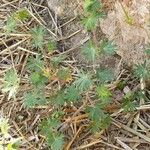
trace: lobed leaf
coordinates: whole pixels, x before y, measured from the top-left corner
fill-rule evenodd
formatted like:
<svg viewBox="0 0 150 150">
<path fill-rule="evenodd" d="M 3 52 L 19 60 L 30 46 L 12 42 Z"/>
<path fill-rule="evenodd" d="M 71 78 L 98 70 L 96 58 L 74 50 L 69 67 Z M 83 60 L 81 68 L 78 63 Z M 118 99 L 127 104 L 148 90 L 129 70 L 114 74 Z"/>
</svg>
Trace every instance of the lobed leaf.
<svg viewBox="0 0 150 150">
<path fill-rule="evenodd" d="M 19 78 L 16 71 L 13 69 L 9 70 L 8 70 L 5 75 L 4 78 L 3 86 L 2 91 L 2 92 L 9 93 L 8 98 L 9 99 L 13 97 L 14 98 L 19 88 L 20 79 Z"/>
<path fill-rule="evenodd" d="M 98 80 L 99 81 L 101 82 L 99 83 L 104 83 L 109 81 L 113 81 L 114 79 L 114 75 L 112 70 L 110 69 L 104 69 L 98 68 L 96 71 L 96 77 Z"/>
<path fill-rule="evenodd" d="M 94 62 L 96 58 L 97 52 L 96 48 L 95 48 L 93 43 L 91 42 L 93 41 L 90 41 L 86 44 L 87 45 L 82 48 L 82 53 L 83 55 L 88 61 L 93 62 Z"/>
<path fill-rule="evenodd" d="M 32 41 L 33 47 L 38 48 L 42 48 L 44 43 L 44 37 L 45 31 L 43 27 L 41 26 L 36 26 L 38 27 L 33 27 L 35 28 L 31 29 Z"/>
<path fill-rule="evenodd" d="M 78 72 L 78 77 L 74 82 L 74 84 L 78 90 L 82 92 L 85 91 L 89 90 L 93 83 L 91 79 L 91 76 L 89 74 L 85 74 L 82 70 L 79 74 Z"/>
</svg>

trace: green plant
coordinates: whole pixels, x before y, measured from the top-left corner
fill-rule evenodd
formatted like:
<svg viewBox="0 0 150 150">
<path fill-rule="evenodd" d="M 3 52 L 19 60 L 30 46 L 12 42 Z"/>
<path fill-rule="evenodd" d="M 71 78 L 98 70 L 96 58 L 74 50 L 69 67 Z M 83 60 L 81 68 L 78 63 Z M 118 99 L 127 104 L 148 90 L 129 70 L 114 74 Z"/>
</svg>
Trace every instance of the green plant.
<svg viewBox="0 0 150 150">
<path fill-rule="evenodd" d="M 86 74 L 82 71 L 78 73 L 78 77 L 77 78 L 74 82 L 74 84 L 78 90 L 82 92 L 85 91 L 89 90 L 93 83 L 92 79 L 91 81 L 91 76 L 88 74 Z"/>
<path fill-rule="evenodd" d="M 139 77 L 137 78 L 141 78 L 148 79 L 150 77 L 149 64 L 149 63 L 145 61 L 143 64 L 139 64 L 134 67 L 134 72 L 135 76 Z"/>
<path fill-rule="evenodd" d="M 58 79 L 62 81 L 66 81 L 71 78 L 71 72 L 69 68 L 60 68 L 57 73 L 57 75 L 56 75 Z"/>
<path fill-rule="evenodd" d="M 90 31 L 94 29 L 96 27 L 98 20 L 101 16 L 100 14 L 96 13 L 92 14 L 91 14 L 88 16 L 83 18 L 82 22 L 81 22 L 86 30 Z"/>
<path fill-rule="evenodd" d="M 128 112 L 136 110 L 136 104 L 135 100 L 137 95 L 134 93 L 129 92 L 129 93 L 126 94 L 123 99 L 122 107 L 125 112 Z"/>
<path fill-rule="evenodd" d="M 13 14 L 14 18 L 21 21 L 25 21 L 30 18 L 30 16 L 29 12 L 25 9 L 19 9 L 18 11 Z"/>
<path fill-rule="evenodd" d="M 87 12 L 99 11 L 103 6 L 102 3 L 97 0 L 85 0 L 83 4 L 84 11 Z"/>
<path fill-rule="evenodd" d="M 19 22 L 19 21 L 23 21 L 27 20 L 30 16 L 27 10 L 25 9 L 21 9 L 11 14 L 11 16 L 9 16 L 6 22 L 6 24 L 5 29 L 7 34 L 11 33 L 11 32 L 15 31 L 16 28 Z"/>
<path fill-rule="evenodd" d="M 34 72 L 40 72 L 44 67 L 44 61 L 43 61 L 41 56 L 36 55 L 35 57 L 29 57 L 27 65 L 27 69 L 28 69 L 32 72 L 36 71 Z"/>
<path fill-rule="evenodd" d="M 55 51 L 57 47 L 55 42 L 51 41 L 50 40 L 47 44 L 48 52 L 51 52 L 49 53 L 53 52 L 54 49 Z"/>
<path fill-rule="evenodd" d="M 65 55 L 58 55 L 60 56 L 55 56 L 51 58 L 51 62 L 50 62 L 53 68 L 56 68 L 61 62 L 65 60 L 67 56 Z"/>
<path fill-rule="evenodd" d="M 85 0 L 83 5 L 84 11 L 84 15 L 85 15 L 81 22 L 85 28 L 86 29 L 89 31 L 93 30 L 96 26 L 99 19 L 100 17 L 101 19 L 104 15 L 103 10 L 102 12 L 102 7 L 103 7 L 101 2 L 97 0 Z"/>
<path fill-rule="evenodd" d="M 53 150 L 61 150 L 63 146 L 64 141 L 63 137 L 64 138 L 62 134 L 57 131 L 57 129 L 58 129 L 60 125 L 59 118 L 56 118 L 54 115 L 54 117 L 52 116 L 51 118 L 43 120 L 40 127 L 41 127 L 41 132 L 44 136 L 45 135 L 47 143 L 48 146 Z"/>
<path fill-rule="evenodd" d="M 73 85 L 72 85 L 68 87 L 59 91 L 51 97 L 50 98 L 50 103 L 57 107 L 62 106 L 66 103 L 68 104 L 73 103 L 74 103 L 81 99 L 80 91 Z"/>
<path fill-rule="evenodd" d="M 70 86 L 65 89 L 65 98 L 67 103 L 70 102 L 75 102 L 81 99 L 80 91 L 73 85 Z"/>
<path fill-rule="evenodd" d="M 116 47 L 113 43 L 113 42 L 105 40 L 103 40 L 100 44 L 100 52 L 103 54 L 110 55 L 114 55 L 116 50 Z"/>
<path fill-rule="evenodd" d="M 9 133 L 10 127 L 8 123 L 8 119 L 1 117 L 0 118 L 0 150 L 17 150 L 18 148 L 19 140 L 20 142 L 21 138 L 13 138 Z"/>
<path fill-rule="evenodd" d="M 32 91 L 25 93 L 23 99 L 23 103 L 25 107 L 30 108 L 38 106 L 42 106 L 42 105 L 46 104 L 46 99 L 44 95 L 43 91 L 39 90 L 35 88 L 35 89 L 32 90 Z"/>
<path fill-rule="evenodd" d="M 104 105 L 105 105 L 111 102 L 111 95 L 112 95 L 110 91 L 109 92 L 108 88 L 103 85 L 101 85 L 97 87 L 96 90 L 97 95 L 100 100 L 100 102 Z"/>
<path fill-rule="evenodd" d="M 86 111 L 88 114 L 90 121 L 91 119 L 91 123 L 90 127 L 92 132 L 97 132 L 101 130 L 102 129 L 106 129 L 109 125 L 111 121 L 111 120 L 108 114 L 105 114 L 103 110 L 102 110 L 100 105 L 96 103 L 93 107 L 88 107 Z"/>
<path fill-rule="evenodd" d="M 146 49 L 145 52 L 149 57 L 150 55 L 150 44 L 149 44 Z"/>
<path fill-rule="evenodd" d="M 95 61 L 97 54 L 97 50 L 94 46 L 93 42 L 92 41 L 88 41 L 88 43 L 86 44 L 87 45 L 82 48 L 82 53 L 83 55 L 88 61 L 93 62 Z"/>
<path fill-rule="evenodd" d="M 12 17 L 8 17 L 5 28 L 7 34 L 8 34 L 14 31 L 16 27 L 16 23 L 17 24 L 15 19 Z"/>
<path fill-rule="evenodd" d="M 16 70 L 12 69 L 11 69 L 7 71 L 4 77 L 3 85 L 2 88 L 2 92 L 6 93 L 10 93 L 8 95 L 8 101 L 10 98 L 14 98 L 15 100 L 15 95 L 16 95 L 19 88 L 20 79 L 17 74 Z"/>
<path fill-rule="evenodd" d="M 112 70 L 111 69 L 107 69 L 100 68 L 96 69 L 96 77 L 99 82 L 103 84 L 103 83 L 113 81 L 114 79 L 114 75 Z"/>
<path fill-rule="evenodd" d="M 33 47 L 38 48 L 42 48 L 44 43 L 44 39 L 45 31 L 43 27 L 42 26 L 38 26 L 34 27 L 32 30 L 31 28 L 32 42 Z"/>
</svg>

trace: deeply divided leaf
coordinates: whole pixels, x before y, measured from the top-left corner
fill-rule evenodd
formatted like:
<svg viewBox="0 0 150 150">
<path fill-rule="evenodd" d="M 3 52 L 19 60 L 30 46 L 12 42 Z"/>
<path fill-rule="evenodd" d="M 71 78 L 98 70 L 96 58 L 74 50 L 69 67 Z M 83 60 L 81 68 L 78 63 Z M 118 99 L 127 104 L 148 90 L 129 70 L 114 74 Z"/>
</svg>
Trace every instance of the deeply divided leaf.
<svg viewBox="0 0 150 150">
<path fill-rule="evenodd" d="M 8 98 L 9 99 L 13 97 L 14 98 L 18 90 L 19 86 L 20 80 L 18 76 L 16 71 L 13 69 L 9 70 L 8 70 L 5 75 L 4 78 L 3 86 L 2 87 L 2 91 L 8 93 L 9 93 Z"/>
<path fill-rule="evenodd" d="M 42 48 L 44 43 L 44 39 L 45 31 L 43 27 L 39 26 L 36 26 L 38 27 L 33 27 L 35 28 L 31 29 L 32 41 L 33 47 L 38 48 Z"/>
<path fill-rule="evenodd" d="M 94 62 L 96 58 L 97 52 L 96 48 L 95 48 L 93 43 L 91 42 L 93 41 L 90 41 L 86 44 L 87 45 L 82 48 L 82 52 L 83 56 L 88 60 L 86 61 Z"/>
<path fill-rule="evenodd" d="M 88 73 L 86 74 L 82 71 L 78 73 L 78 76 L 76 80 L 74 81 L 74 85 L 75 85 L 78 90 L 79 88 L 79 92 L 80 90 L 81 92 L 89 90 L 93 83 L 91 79 L 91 77 Z"/>
<path fill-rule="evenodd" d="M 96 76 L 98 80 L 100 83 L 104 83 L 110 81 L 112 81 L 114 78 L 114 74 L 112 70 L 110 69 L 104 69 L 98 68 L 96 71 Z"/>
</svg>

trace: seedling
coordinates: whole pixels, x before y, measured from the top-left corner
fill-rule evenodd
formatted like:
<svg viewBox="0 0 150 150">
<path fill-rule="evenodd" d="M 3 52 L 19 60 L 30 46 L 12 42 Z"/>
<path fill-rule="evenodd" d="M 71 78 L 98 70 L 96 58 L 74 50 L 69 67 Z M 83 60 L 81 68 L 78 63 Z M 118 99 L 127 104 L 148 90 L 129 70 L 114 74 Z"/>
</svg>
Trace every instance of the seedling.
<svg viewBox="0 0 150 150">
<path fill-rule="evenodd" d="M 74 84 L 78 90 L 82 92 L 85 91 L 89 90 L 91 88 L 93 81 L 91 80 L 91 76 L 88 74 L 86 74 L 82 71 L 78 73 L 78 77 L 77 78 L 74 82 Z"/>
<path fill-rule="evenodd" d="M 5 75 L 4 78 L 2 90 L 2 92 L 7 93 L 8 93 L 8 100 L 12 98 L 16 99 L 15 98 L 15 97 L 19 88 L 20 79 L 17 74 L 17 72 L 13 69 L 9 70 L 8 70 Z"/>
<path fill-rule="evenodd" d="M 44 41 L 45 30 L 44 29 L 42 26 L 36 26 L 38 27 L 33 27 L 35 28 L 31 29 L 32 41 L 33 47 L 38 48 L 42 49 L 41 48 L 43 47 Z"/>
</svg>

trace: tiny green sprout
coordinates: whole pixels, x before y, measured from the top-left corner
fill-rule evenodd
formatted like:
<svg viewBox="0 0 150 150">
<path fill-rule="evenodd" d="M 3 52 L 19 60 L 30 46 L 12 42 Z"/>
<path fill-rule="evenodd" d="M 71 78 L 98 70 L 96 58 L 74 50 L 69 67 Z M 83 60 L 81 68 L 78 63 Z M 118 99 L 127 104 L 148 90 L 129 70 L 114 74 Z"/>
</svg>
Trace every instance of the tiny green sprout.
<svg viewBox="0 0 150 150">
<path fill-rule="evenodd" d="M 111 69 L 107 69 L 99 68 L 96 70 L 96 77 L 100 83 L 104 83 L 109 81 L 113 81 L 114 79 L 114 74 L 112 70 Z"/>
<path fill-rule="evenodd" d="M 135 100 L 134 102 L 135 97 L 134 93 L 130 93 L 130 92 L 126 94 L 123 99 L 122 107 L 126 113 L 127 112 L 128 112 L 136 110 L 136 105 Z"/>
<path fill-rule="evenodd" d="M 90 31 L 96 28 L 98 20 L 101 18 L 103 18 L 104 14 L 102 10 L 102 6 L 103 7 L 101 2 L 97 0 L 85 0 L 83 6 L 85 15 L 84 16 L 81 22 L 85 28 L 86 30 Z"/>
<path fill-rule="evenodd" d="M 55 49 L 56 51 L 56 43 L 52 41 L 49 41 L 47 44 L 48 52 L 50 53 L 54 51 Z"/>
<path fill-rule="evenodd" d="M 8 119 L 4 118 L 1 116 L 0 119 L 0 150 L 16 150 L 18 149 L 18 145 L 21 139 L 22 138 L 13 138 L 9 133 L 10 127 L 8 123 Z"/>
<path fill-rule="evenodd" d="M 146 79 L 150 77 L 150 73 L 148 65 L 149 64 L 145 61 L 143 64 L 139 64 L 134 67 L 134 72 L 135 76 L 139 78 L 143 78 Z"/>
<path fill-rule="evenodd" d="M 96 47 L 95 49 L 94 45 L 92 41 L 89 41 L 82 49 L 82 53 L 83 55 L 88 61 L 93 62 L 94 62 L 96 58 L 97 52 Z"/>
<path fill-rule="evenodd" d="M 111 95 L 112 95 L 110 91 L 109 92 L 108 88 L 103 85 L 101 85 L 96 88 L 96 92 L 98 97 L 102 103 L 102 104 L 106 104 L 110 103 L 111 99 Z"/>
<path fill-rule="evenodd" d="M 7 34 L 8 34 L 14 31 L 16 27 L 17 23 L 15 19 L 13 18 L 15 17 L 10 16 L 7 20 L 5 28 Z"/>
<path fill-rule="evenodd" d="M 33 47 L 38 48 L 42 48 L 44 43 L 44 37 L 45 31 L 43 27 L 42 26 L 39 26 L 35 27 L 31 30 L 32 40 Z"/>
<path fill-rule="evenodd" d="M 2 117 L 0 117 L 0 135 L 5 136 L 3 137 L 7 137 L 8 136 L 8 132 L 10 128 L 10 127 L 8 123 L 8 119 L 6 119 Z"/>
<path fill-rule="evenodd" d="M 94 104 L 96 105 L 92 107 L 88 107 L 87 110 L 86 110 L 89 116 L 89 118 L 91 121 L 91 125 L 90 127 L 92 132 L 97 132 L 101 130 L 101 129 L 105 129 L 109 126 L 111 121 L 110 116 L 104 113 L 99 104 Z"/>
<path fill-rule="evenodd" d="M 58 55 L 60 56 L 55 56 L 51 58 L 51 61 L 52 67 L 56 68 L 57 66 L 65 60 L 67 56 L 65 55 Z"/>
<path fill-rule="evenodd" d="M 125 22 L 130 25 L 133 25 L 134 21 L 132 17 L 130 16 L 128 12 L 124 7 L 122 4 L 123 3 L 120 3 L 123 11 L 124 12 Z"/>
<path fill-rule="evenodd" d="M 28 69 L 32 72 L 41 72 L 41 71 L 44 67 L 44 61 L 43 61 L 41 56 L 38 56 L 34 57 L 29 57 L 27 65 L 27 69 Z"/>
<path fill-rule="evenodd" d="M 76 80 L 74 81 L 74 85 L 75 85 L 78 90 L 79 88 L 79 92 L 80 90 L 81 92 L 89 90 L 93 83 L 91 79 L 91 77 L 88 73 L 86 74 L 82 71 L 78 73 L 78 76 Z"/>
<path fill-rule="evenodd" d="M 14 13 L 14 18 L 18 20 L 23 21 L 27 20 L 30 16 L 29 12 L 25 9 L 22 9 L 18 10 L 18 11 Z"/>
<path fill-rule="evenodd" d="M 20 79 L 17 74 L 17 72 L 13 69 L 9 70 L 8 70 L 5 75 L 4 78 L 2 92 L 6 93 L 10 93 L 8 95 L 8 101 L 10 98 L 14 98 L 15 100 L 15 95 L 16 95 L 19 88 Z"/>
<path fill-rule="evenodd" d="M 46 102 L 46 100 L 42 92 L 36 89 L 33 90 L 33 91 L 25 93 L 23 97 L 23 102 L 24 106 L 28 108 L 32 108 L 36 106 L 44 105 Z"/>
<path fill-rule="evenodd" d="M 120 90 L 123 90 L 125 86 L 127 83 L 126 81 L 122 80 L 118 82 L 120 83 L 117 84 L 117 88 Z"/>
<path fill-rule="evenodd" d="M 98 11 L 102 8 L 102 3 L 98 0 L 85 0 L 83 4 L 83 8 L 85 12 L 89 12 Z"/>
<path fill-rule="evenodd" d="M 62 81 L 67 81 L 70 77 L 71 79 L 71 72 L 69 68 L 60 68 L 57 73 L 57 78 Z"/>
<path fill-rule="evenodd" d="M 47 145 L 53 150 L 62 150 L 63 148 L 64 140 L 64 136 L 58 131 L 57 130 L 60 125 L 60 123 L 58 119 L 56 118 L 52 118 L 54 117 L 47 119 L 43 120 L 40 127 L 41 129 L 42 134 L 46 137 Z"/>
<path fill-rule="evenodd" d="M 116 50 L 116 46 L 112 43 L 114 42 L 103 40 L 100 45 L 100 50 L 103 54 L 110 55 L 114 55 Z"/>
<path fill-rule="evenodd" d="M 41 88 L 44 86 L 47 81 L 47 79 L 42 73 L 36 72 L 32 72 L 30 76 L 30 80 L 33 86 L 40 89 Z"/>
<path fill-rule="evenodd" d="M 148 44 L 145 50 L 145 52 L 149 57 L 150 55 L 150 44 Z"/>
<path fill-rule="evenodd" d="M 79 100 L 80 98 L 81 100 L 81 97 L 80 93 L 77 88 L 73 85 L 70 86 L 65 89 L 65 94 L 66 92 L 65 96 L 66 102 L 75 102 Z"/>
<path fill-rule="evenodd" d="M 88 31 L 90 31 L 96 28 L 98 20 L 101 16 L 102 15 L 98 13 L 95 13 L 91 14 L 87 16 L 82 19 L 81 24 L 83 24 L 84 28 Z"/>
</svg>

